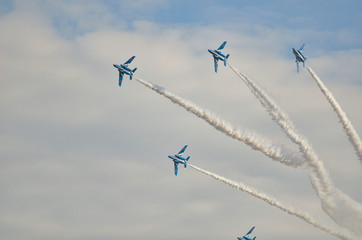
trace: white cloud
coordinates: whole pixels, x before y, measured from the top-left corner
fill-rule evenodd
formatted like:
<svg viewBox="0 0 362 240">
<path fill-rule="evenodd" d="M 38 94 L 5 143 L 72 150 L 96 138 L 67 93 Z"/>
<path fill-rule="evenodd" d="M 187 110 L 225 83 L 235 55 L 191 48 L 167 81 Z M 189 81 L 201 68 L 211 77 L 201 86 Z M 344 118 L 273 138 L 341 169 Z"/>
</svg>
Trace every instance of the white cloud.
<svg viewBox="0 0 362 240">
<path fill-rule="evenodd" d="M 291 116 L 300 132 L 306 135 L 328 168 L 335 184 L 361 202 L 362 194 L 357 191 L 361 168 L 332 111 L 306 71 L 296 74 L 292 56 L 285 60 L 283 44 L 291 44 L 295 31 L 260 28 L 251 33 L 243 27 L 227 30 L 212 26 L 188 28 L 163 25 L 147 21 L 134 21 L 132 30 L 111 26 L 112 17 L 107 16 L 107 8 L 98 9 L 96 15 L 89 16 L 85 14 L 93 5 L 71 9 L 64 2 L 54 5 L 77 20 L 79 28 L 87 31 L 73 39 L 65 39 L 51 23 L 49 15 L 25 7 L 0 18 L 1 78 L 1 140 L 4 144 L 1 151 L 1 207 L 0 227 L 10 239 L 81 238 L 103 238 L 164 239 L 172 237 L 194 239 L 202 238 L 217 239 L 226 236 L 233 238 L 244 233 L 252 224 L 257 224 L 257 236 L 268 236 L 268 225 L 283 226 L 291 230 L 273 230 L 274 239 L 287 238 L 302 239 L 301 230 L 321 239 L 331 239 L 327 235 L 246 195 L 204 177 L 189 169 L 181 169 L 178 177 L 173 176 L 173 166 L 166 156 L 178 150 L 181 145 L 189 143 L 192 163 L 251 185 L 282 199 L 311 210 L 320 220 L 329 221 L 319 208 L 319 202 L 311 188 L 306 175 L 276 164 L 262 155 L 219 133 L 203 122 L 137 83 L 126 78 L 121 89 L 117 85 L 117 72 L 111 65 L 137 55 L 131 66 L 138 67 L 137 76 L 156 83 L 222 116 L 237 126 L 253 129 L 278 141 L 289 144 L 287 139 L 230 69 L 220 66 L 218 75 L 213 72 L 212 60 L 206 49 L 217 47 L 224 39 L 229 41 L 224 51 L 230 52 L 232 64 L 262 84 Z M 362 132 L 360 67 L 362 53 L 358 49 L 320 54 L 317 58 L 310 57 L 308 61 L 341 103 L 358 132 Z M 217 223 L 221 227 L 209 229 Z M 294 201 L 292 193 L 298 196 Z"/>
</svg>

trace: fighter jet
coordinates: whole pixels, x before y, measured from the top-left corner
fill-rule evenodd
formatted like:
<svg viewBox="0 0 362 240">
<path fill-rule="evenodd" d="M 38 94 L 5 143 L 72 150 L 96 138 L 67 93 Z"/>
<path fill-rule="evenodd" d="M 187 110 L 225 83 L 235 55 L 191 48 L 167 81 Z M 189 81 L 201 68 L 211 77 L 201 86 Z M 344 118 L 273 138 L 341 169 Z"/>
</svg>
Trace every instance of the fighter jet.
<svg viewBox="0 0 362 240">
<path fill-rule="evenodd" d="M 255 240 L 256 238 L 257 237 L 252 238 L 248 236 L 252 233 L 253 229 L 254 231 L 255 226 L 253 226 L 249 231 L 249 232 L 242 237 L 238 237 L 238 240 Z"/>
<path fill-rule="evenodd" d="M 220 50 L 222 50 L 226 44 L 226 41 L 222 43 L 222 44 L 217 50 L 213 50 L 209 49 L 208 50 L 212 55 L 214 59 L 214 63 L 215 71 L 217 74 L 218 64 L 218 60 L 224 61 L 224 66 L 226 66 L 228 57 L 231 55 L 229 54 L 228 53 L 225 57 L 224 53 L 223 55 Z"/>
<path fill-rule="evenodd" d="M 190 156 L 186 157 L 188 158 L 183 158 L 182 155 L 187 147 L 187 145 L 185 145 L 178 154 L 173 155 L 169 155 L 168 157 L 173 160 L 174 164 L 174 168 L 175 176 L 177 176 L 178 168 L 178 164 L 184 164 L 185 169 L 187 165 L 187 161 L 189 160 Z"/>
<path fill-rule="evenodd" d="M 293 51 L 294 56 L 295 54 L 296 60 L 295 59 L 297 66 L 297 72 L 299 72 L 299 62 L 303 62 L 303 67 L 305 67 L 305 62 L 307 58 L 307 57 L 302 54 L 302 51 L 305 45 L 304 43 L 299 49 L 300 50 L 295 50 L 294 48 L 292 49 Z"/>
<path fill-rule="evenodd" d="M 119 65 L 115 64 L 113 64 L 114 67 L 118 69 L 119 73 L 119 86 L 121 86 L 123 78 L 124 73 L 125 74 L 130 76 L 130 80 L 132 80 L 133 74 L 136 70 L 138 68 L 134 68 L 132 71 L 129 67 L 128 69 L 128 64 L 130 64 L 133 60 L 136 57 L 134 56 L 127 61 L 123 64 Z"/>
</svg>

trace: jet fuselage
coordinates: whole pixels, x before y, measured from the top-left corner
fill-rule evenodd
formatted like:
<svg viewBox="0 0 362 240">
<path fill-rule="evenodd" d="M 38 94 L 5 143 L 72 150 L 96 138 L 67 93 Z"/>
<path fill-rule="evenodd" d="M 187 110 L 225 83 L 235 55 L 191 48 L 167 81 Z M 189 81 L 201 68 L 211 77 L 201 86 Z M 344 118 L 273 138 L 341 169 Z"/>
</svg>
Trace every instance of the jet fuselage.
<svg viewBox="0 0 362 240">
<path fill-rule="evenodd" d="M 183 156 L 175 155 L 169 155 L 168 157 L 174 161 L 175 163 L 179 163 L 184 164 L 187 159 L 182 157 Z"/>
<path fill-rule="evenodd" d="M 225 61 L 226 57 L 226 56 L 221 53 L 221 52 L 217 50 L 213 50 L 209 49 L 208 50 L 213 56 L 215 58 L 222 61 Z"/>
<path fill-rule="evenodd" d="M 293 47 L 293 54 L 295 55 L 296 59 L 296 61 L 301 62 L 305 62 L 306 59 L 302 53 L 298 50 L 295 50 Z"/>
<path fill-rule="evenodd" d="M 133 74 L 132 73 L 132 70 L 131 69 L 127 67 L 122 64 L 122 65 L 113 64 L 113 66 L 123 73 L 129 75 Z"/>
</svg>

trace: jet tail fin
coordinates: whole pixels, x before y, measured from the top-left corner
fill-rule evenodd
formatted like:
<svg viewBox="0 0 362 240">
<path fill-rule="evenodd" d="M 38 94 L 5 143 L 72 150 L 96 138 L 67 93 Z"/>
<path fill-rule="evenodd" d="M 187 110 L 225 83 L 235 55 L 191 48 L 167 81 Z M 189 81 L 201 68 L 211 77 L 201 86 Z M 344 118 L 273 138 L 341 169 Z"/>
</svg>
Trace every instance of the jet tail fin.
<svg viewBox="0 0 362 240">
<path fill-rule="evenodd" d="M 185 159 L 184 164 L 185 169 L 187 166 L 187 162 L 190 158 L 190 156 L 189 156 Z"/>
<path fill-rule="evenodd" d="M 228 65 L 227 64 L 227 60 L 230 55 L 229 53 L 225 58 L 224 61 L 224 66 Z"/>
<path fill-rule="evenodd" d="M 130 75 L 130 79 L 131 81 L 133 77 L 133 73 L 138 69 L 136 68 L 132 70 Z"/>
</svg>

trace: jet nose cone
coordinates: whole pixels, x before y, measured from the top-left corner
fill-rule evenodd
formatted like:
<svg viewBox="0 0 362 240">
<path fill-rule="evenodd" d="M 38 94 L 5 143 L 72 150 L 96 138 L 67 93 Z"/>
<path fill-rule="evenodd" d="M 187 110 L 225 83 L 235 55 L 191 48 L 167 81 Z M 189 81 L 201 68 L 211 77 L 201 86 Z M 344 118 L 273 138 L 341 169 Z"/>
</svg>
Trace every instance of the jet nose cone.
<svg viewBox="0 0 362 240">
<path fill-rule="evenodd" d="M 211 53 L 212 53 L 212 50 L 208 49 L 208 52 Z"/>
</svg>

